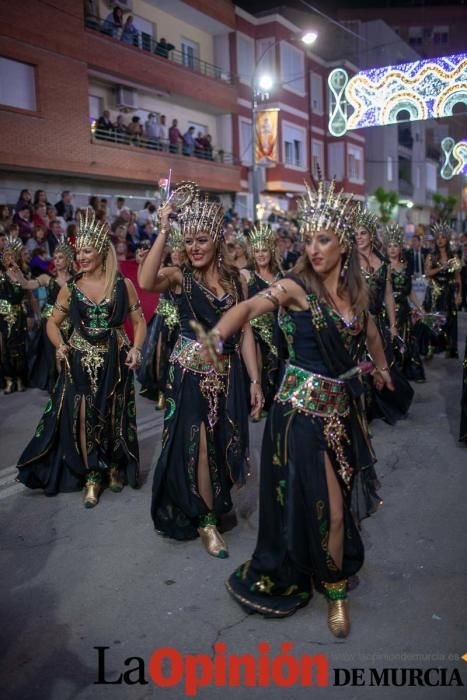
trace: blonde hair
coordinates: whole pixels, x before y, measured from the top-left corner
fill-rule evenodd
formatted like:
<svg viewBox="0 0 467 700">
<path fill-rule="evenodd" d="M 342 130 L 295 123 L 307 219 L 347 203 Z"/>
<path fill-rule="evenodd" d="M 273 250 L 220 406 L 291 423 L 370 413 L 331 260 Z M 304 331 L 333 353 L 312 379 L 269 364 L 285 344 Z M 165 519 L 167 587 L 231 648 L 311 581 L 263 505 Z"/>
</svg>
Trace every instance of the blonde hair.
<svg viewBox="0 0 467 700">
<path fill-rule="evenodd" d="M 118 271 L 118 264 L 117 257 L 114 245 L 110 242 L 107 254 L 103 262 L 105 269 L 105 298 L 110 299 L 112 295 Z"/>
</svg>

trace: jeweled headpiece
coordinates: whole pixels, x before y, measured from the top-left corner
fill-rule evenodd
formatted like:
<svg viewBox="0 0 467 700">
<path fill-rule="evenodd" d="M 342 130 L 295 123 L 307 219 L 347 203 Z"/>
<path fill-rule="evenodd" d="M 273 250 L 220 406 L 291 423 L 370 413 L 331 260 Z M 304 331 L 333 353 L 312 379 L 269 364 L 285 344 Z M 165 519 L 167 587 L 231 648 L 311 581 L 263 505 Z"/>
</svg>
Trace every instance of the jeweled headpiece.
<svg viewBox="0 0 467 700">
<path fill-rule="evenodd" d="M 183 208 L 178 217 L 181 226 L 182 236 L 195 235 L 205 231 L 215 242 L 223 236 L 224 228 L 224 212 L 220 203 L 209 200 L 208 195 L 196 195 L 189 205 Z"/>
<path fill-rule="evenodd" d="M 402 227 L 396 224 L 390 224 L 385 227 L 383 236 L 385 245 L 386 247 L 392 244 L 395 244 L 399 246 L 402 246 L 405 240 L 405 236 L 404 231 Z"/>
<path fill-rule="evenodd" d="M 357 229 L 362 228 L 366 229 L 370 235 L 372 243 L 377 237 L 378 217 L 374 214 L 359 204 L 356 210 L 355 228 Z"/>
<path fill-rule="evenodd" d="M 55 247 L 54 253 L 61 253 L 70 260 L 73 260 L 75 254 L 75 250 L 73 246 L 69 243 L 65 236 L 60 243 Z"/>
<path fill-rule="evenodd" d="M 436 238 L 441 235 L 446 237 L 449 241 L 452 231 L 450 225 L 445 221 L 441 222 L 437 222 L 431 226 L 431 231 L 435 239 Z"/>
<path fill-rule="evenodd" d="M 257 227 L 253 227 L 250 231 L 249 238 L 251 248 L 255 251 L 267 249 L 268 250 L 274 250 L 275 246 L 275 234 L 269 225 L 265 224 L 261 224 Z"/>
<path fill-rule="evenodd" d="M 353 244 L 354 238 L 355 205 L 352 195 L 345 195 L 343 188 L 336 194 L 335 189 L 335 179 L 326 184 L 323 180 L 319 181 L 317 189 L 313 190 L 305 182 L 306 192 L 301 198 L 299 205 L 300 233 L 302 239 L 308 234 L 312 234 L 322 229 L 332 229 L 338 237 L 340 243 Z"/>
<path fill-rule="evenodd" d="M 95 248 L 100 255 L 106 256 L 110 246 L 111 241 L 109 233 L 109 227 L 107 223 L 97 220 L 95 211 L 89 207 L 85 211 L 79 218 L 76 239 L 76 251 L 87 246 Z"/>
<path fill-rule="evenodd" d="M 4 253 L 11 252 L 16 258 L 22 250 L 23 246 L 22 240 L 18 237 L 11 236 L 7 236 L 5 240 Z"/>
</svg>

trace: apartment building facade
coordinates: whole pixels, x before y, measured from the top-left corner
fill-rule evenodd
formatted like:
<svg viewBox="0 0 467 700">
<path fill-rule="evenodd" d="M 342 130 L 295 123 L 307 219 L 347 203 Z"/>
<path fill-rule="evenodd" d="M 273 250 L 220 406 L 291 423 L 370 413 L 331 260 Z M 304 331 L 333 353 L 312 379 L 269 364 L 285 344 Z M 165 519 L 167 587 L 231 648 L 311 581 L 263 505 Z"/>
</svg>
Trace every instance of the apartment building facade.
<svg viewBox="0 0 467 700">
<path fill-rule="evenodd" d="M 365 191 L 365 177 L 364 160 L 365 138 L 362 134 L 351 133 L 343 139 L 334 139 L 327 130 L 327 77 L 334 64 L 328 63 L 307 48 L 301 40 L 303 30 L 280 14 L 254 16 L 237 6 L 236 11 L 236 33 L 231 35 L 231 65 L 238 78 L 238 113 L 233 120 L 233 145 L 242 163 L 241 190 L 237 198 L 237 208 L 252 215 L 251 175 L 252 153 L 252 102 L 254 89 L 264 74 L 271 75 L 273 85 L 263 101 L 258 96 L 258 109 L 278 109 L 277 134 L 278 145 L 276 162 L 268 167 L 259 167 L 259 186 L 262 209 L 267 214 L 273 211 L 286 211 L 294 208 L 297 195 L 304 191 L 304 181 L 321 174 L 326 177 L 336 177 L 339 186 L 363 199 Z"/>
<path fill-rule="evenodd" d="M 5 137 L 0 146 L 0 189 L 2 201 L 14 202 L 20 187 L 42 188 L 53 195 L 65 187 L 78 193 L 123 194 L 141 200 L 152 197 L 159 181 L 171 168 L 173 182 L 194 179 L 203 188 L 219 194 L 232 193 L 240 189 L 240 166 L 232 154 L 232 116 L 238 112 L 237 89 L 230 65 L 229 36 L 235 29 L 235 11 L 230 0 L 205 1 L 127 0 L 119 3 L 125 10 L 124 19 L 131 13 L 138 33 L 131 44 L 103 29 L 114 4 L 98 0 L 94 2 L 25 0 L 15 4 L 2 4 L 0 11 L 2 46 L 0 58 L 0 123 Z M 127 125 L 137 116 L 143 124 L 150 113 L 165 115 L 168 128 L 175 118 L 182 134 L 191 126 L 212 137 L 212 158 L 187 156 L 180 150 L 149 148 L 147 143 L 114 138 L 100 138 L 94 129 L 97 118 L 107 110 L 113 123 L 120 114 Z M 162 37 L 174 48 L 166 52 L 157 49 Z"/>
</svg>

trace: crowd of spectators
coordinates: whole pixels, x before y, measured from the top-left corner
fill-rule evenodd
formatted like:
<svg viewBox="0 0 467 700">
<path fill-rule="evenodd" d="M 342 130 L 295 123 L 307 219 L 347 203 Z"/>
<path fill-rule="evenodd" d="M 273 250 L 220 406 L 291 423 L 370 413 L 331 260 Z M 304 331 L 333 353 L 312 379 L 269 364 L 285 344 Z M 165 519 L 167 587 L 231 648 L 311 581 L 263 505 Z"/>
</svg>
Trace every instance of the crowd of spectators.
<svg viewBox="0 0 467 700">
<path fill-rule="evenodd" d="M 214 160 L 214 154 L 211 135 L 199 131 L 195 134 L 196 130 L 194 126 L 189 126 L 183 135 L 178 126 L 178 119 L 173 119 L 170 128 L 166 123 L 166 116 L 150 112 L 143 125 L 139 116 L 133 116 L 127 125 L 122 114 L 118 115 L 115 122 L 113 122 L 109 111 L 105 110 L 95 123 L 95 135 L 98 139 L 139 146 L 161 151 L 207 159 Z M 223 152 L 218 150 L 218 159 L 222 160 Z"/>
<path fill-rule="evenodd" d="M 101 20 L 98 7 L 97 0 L 85 0 L 85 9 L 86 25 L 90 28 L 101 31 L 103 33 L 128 45 L 139 47 L 152 52 L 157 55 L 166 59 L 170 57 L 170 52 L 174 50 L 175 46 L 162 37 L 156 42 L 152 41 L 150 35 L 139 32 L 134 23 L 134 17 L 130 14 L 124 19 L 124 13 L 121 7 L 115 7 L 107 16 L 104 20 Z"/>
</svg>

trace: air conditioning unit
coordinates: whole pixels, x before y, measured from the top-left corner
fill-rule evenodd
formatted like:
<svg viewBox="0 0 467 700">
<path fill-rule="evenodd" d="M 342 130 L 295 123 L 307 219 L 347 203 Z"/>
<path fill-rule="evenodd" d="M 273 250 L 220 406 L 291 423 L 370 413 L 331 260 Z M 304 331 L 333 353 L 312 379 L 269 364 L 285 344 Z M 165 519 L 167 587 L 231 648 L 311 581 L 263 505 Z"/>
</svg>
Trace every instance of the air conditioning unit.
<svg viewBox="0 0 467 700">
<path fill-rule="evenodd" d="M 132 88 L 124 86 L 117 86 L 115 93 L 115 104 L 116 108 L 122 111 L 129 112 L 138 110 L 137 99 L 137 95 L 136 91 Z"/>
</svg>

